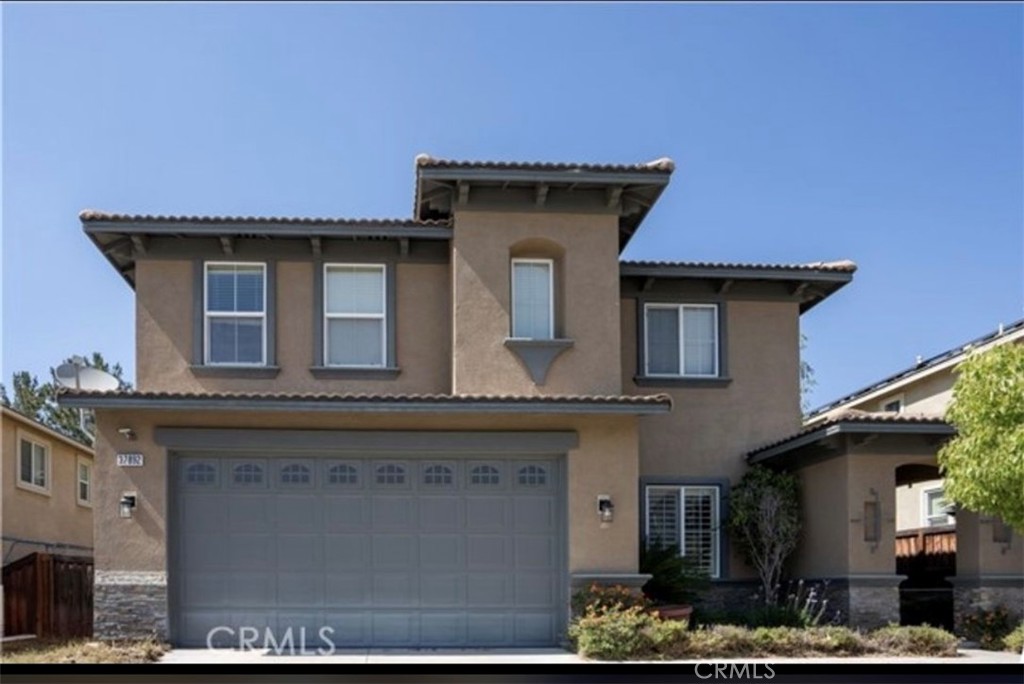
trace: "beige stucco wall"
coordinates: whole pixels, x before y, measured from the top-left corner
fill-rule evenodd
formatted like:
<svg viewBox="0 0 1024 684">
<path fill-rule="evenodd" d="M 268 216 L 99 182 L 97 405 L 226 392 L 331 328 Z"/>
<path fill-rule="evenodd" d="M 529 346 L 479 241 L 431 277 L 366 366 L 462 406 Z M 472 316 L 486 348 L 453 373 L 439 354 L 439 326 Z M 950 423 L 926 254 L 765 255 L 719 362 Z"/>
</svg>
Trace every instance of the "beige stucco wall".
<svg viewBox="0 0 1024 684">
<path fill-rule="evenodd" d="M 193 260 L 141 259 L 136 265 L 136 386 L 143 391 L 232 392 L 322 392 L 445 393 L 450 391 L 450 321 L 449 266 L 442 263 L 398 263 L 396 274 L 397 301 L 396 310 L 397 331 L 396 354 L 401 373 L 392 380 L 316 379 L 308 369 L 321 363 L 313 360 L 314 308 L 314 261 L 277 261 L 276 266 L 276 333 L 278 376 L 272 379 L 251 379 L 196 377 L 189 368 L 193 357 Z"/>
<path fill-rule="evenodd" d="M 306 413 L 158 412 L 101 410 L 97 412 L 98 434 L 98 472 L 95 504 L 97 536 L 96 561 L 97 570 L 166 571 L 167 491 L 167 453 L 152 440 L 154 426 L 393 430 L 577 430 L 580 446 L 568 453 L 569 572 L 636 572 L 638 557 L 637 495 L 638 457 L 636 416 L 541 416 L 487 415 L 397 414 L 383 415 Z M 596 496 L 610 494 L 615 505 L 616 521 L 602 529 L 596 513 Z M 126 490 L 139 493 L 139 508 L 132 519 L 119 518 L 117 502 Z M 146 464 L 140 468 L 117 468 L 113 455 L 119 451 L 143 452 Z M 128 442 L 116 432 L 119 426 L 131 426 L 138 438 Z"/>
<path fill-rule="evenodd" d="M 801 486 L 801 505 L 803 526 L 799 543 L 791 561 L 794 576 L 802 578 L 815 578 L 843 576 L 847 575 L 848 551 L 848 536 L 844 533 L 850 525 L 848 512 L 847 463 L 845 458 L 833 458 L 812 464 L 798 470 Z"/>
<path fill-rule="evenodd" d="M 454 350 L 453 387 L 456 393 L 568 394 L 619 394 L 622 386 L 619 374 L 619 326 L 618 221 L 614 215 L 546 212 L 497 212 L 456 210 L 452 254 Z M 503 345 L 511 333 L 510 258 L 517 243 L 540 238 L 556 243 L 565 253 L 554 285 L 563 309 L 555 314 L 562 324 L 556 334 L 573 340 L 575 345 L 553 361 L 544 386 L 537 387 L 514 353 Z"/>
<path fill-rule="evenodd" d="M 30 553 L 44 551 L 62 554 L 87 554 L 93 545 L 92 508 L 77 503 L 77 462 L 80 457 L 92 462 L 92 454 L 85 448 L 75 448 L 25 419 L 11 415 L 5 410 L 0 415 L 0 429 L 2 449 L 2 516 L 0 522 L 3 538 L 3 564 L 8 563 Z M 48 495 L 18 487 L 19 446 L 19 432 L 48 446 L 50 451 L 50 483 Z M 50 544 L 69 544 L 86 549 L 53 548 L 11 541 L 12 537 L 33 540 Z"/>
</svg>

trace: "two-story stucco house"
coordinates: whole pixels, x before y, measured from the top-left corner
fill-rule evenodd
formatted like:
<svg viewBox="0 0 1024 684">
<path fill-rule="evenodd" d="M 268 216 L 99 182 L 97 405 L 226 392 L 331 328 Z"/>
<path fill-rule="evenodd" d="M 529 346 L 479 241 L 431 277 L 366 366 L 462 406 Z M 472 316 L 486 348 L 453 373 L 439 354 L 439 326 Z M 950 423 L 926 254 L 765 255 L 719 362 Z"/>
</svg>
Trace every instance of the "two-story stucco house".
<svg viewBox="0 0 1024 684">
<path fill-rule="evenodd" d="M 637 165 L 458 162 L 419 156 L 416 161 L 413 218 L 393 220 L 131 216 L 88 211 L 80 215 L 86 233 L 135 292 L 137 348 L 135 392 L 67 393 L 63 404 L 96 408 L 97 426 L 95 630 L 98 636 L 156 633 L 178 644 L 203 645 L 215 627 L 317 631 L 327 625 L 335 644 L 389 646 L 555 645 L 564 637 L 572 588 L 593 581 L 642 584 L 637 555 L 644 540 L 677 543 L 716 580 L 710 595 L 726 601 L 752 578 L 721 531 L 729 487 L 746 469 L 745 453 L 800 430 L 799 317 L 852 279 L 852 262 L 769 265 L 621 261 L 620 254 L 668 184 L 675 165 L 668 159 Z M 142 454 L 142 466 L 118 467 L 116 454 Z"/>
<path fill-rule="evenodd" d="M 2 561 L 4 565 L 36 552 L 70 555 L 91 555 L 93 548 L 93 449 L 9 408 L 3 406 L 0 410 L 0 435 L 2 439 L 2 516 L 0 522 L 2 533 Z"/>
</svg>

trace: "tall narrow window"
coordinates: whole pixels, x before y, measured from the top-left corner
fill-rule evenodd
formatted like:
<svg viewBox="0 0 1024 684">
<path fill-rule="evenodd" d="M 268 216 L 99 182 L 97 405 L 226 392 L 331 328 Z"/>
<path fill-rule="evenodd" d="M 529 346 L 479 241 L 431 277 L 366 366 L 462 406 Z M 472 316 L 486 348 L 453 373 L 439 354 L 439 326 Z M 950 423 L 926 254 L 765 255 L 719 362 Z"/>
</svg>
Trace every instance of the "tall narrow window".
<svg viewBox="0 0 1024 684">
<path fill-rule="evenodd" d="M 49 448 L 46 444 L 22 437 L 20 441 L 20 459 L 18 485 L 26 488 L 48 493 L 50 470 L 49 464 L 50 454 Z"/>
<path fill-rule="evenodd" d="M 720 535 L 719 486 L 694 486 L 654 485 L 646 488 L 646 542 L 649 547 L 655 548 L 678 547 L 681 555 L 691 560 L 696 567 L 714 577 L 720 576 Z"/>
<path fill-rule="evenodd" d="M 530 339 L 554 339 L 553 272 L 553 261 L 549 259 L 512 259 L 512 337 Z"/>
<path fill-rule="evenodd" d="M 386 365 L 386 293 L 384 265 L 326 265 L 324 282 L 325 322 L 324 328 L 325 342 L 325 365 L 349 367 L 382 367 Z"/>
<path fill-rule="evenodd" d="M 92 467 L 89 461 L 79 456 L 77 460 L 77 476 L 76 491 L 77 501 L 80 505 L 91 506 L 91 473 Z"/>
<path fill-rule="evenodd" d="M 714 305 L 647 304 L 645 309 L 646 363 L 646 374 L 652 376 L 717 377 L 719 369 L 718 306 Z"/>
<path fill-rule="evenodd" d="M 213 365 L 264 365 L 266 361 L 266 268 L 264 264 L 244 263 L 206 263 L 205 268 L 205 363 Z"/>
</svg>

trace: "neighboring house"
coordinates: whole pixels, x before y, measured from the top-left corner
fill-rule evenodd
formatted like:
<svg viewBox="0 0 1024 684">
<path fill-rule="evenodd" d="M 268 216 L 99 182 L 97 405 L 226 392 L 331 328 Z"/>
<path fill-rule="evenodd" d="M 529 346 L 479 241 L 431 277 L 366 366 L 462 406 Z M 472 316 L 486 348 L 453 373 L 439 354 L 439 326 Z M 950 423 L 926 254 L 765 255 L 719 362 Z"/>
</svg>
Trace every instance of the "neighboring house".
<svg viewBox="0 0 1024 684">
<path fill-rule="evenodd" d="M 387 646 L 516 646 L 557 644 L 565 637 L 571 590 L 591 582 L 644 584 L 637 565 L 641 543 L 676 544 L 715 579 L 705 600 L 741 606 L 753 592 L 754 578 L 722 532 L 729 488 L 744 473 L 746 452 L 800 429 L 799 317 L 853 279 L 852 262 L 775 265 L 621 261 L 619 256 L 668 183 L 675 166 L 667 158 L 639 166 L 444 161 L 417 157 L 413 218 L 391 220 L 134 216 L 87 211 L 80 215 L 85 232 L 135 292 L 137 348 L 135 392 L 67 392 L 61 403 L 96 409 L 97 453 L 95 631 L 101 637 L 155 633 L 177 644 L 204 645 L 212 629 L 227 644 L 246 626 L 282 634 L 303 628 L 311 641 L 327 625 L 336 644 Z"/>
<path fill-rule="evenodd" d="M 1024 604 L 1024 540 L 996 516 L 981 515 L 962 509 L 949 514 L 935 453 L 955 431 L 943 418 L 951 401 L 957 366 L 971 352 L 981 352 L 1003 344 L 1024 342 L 1024 319 L 998 330 L 926 360 L 816 410 L 807 417 L 804 429 L 790 437 L 751 452 L 747 460 L 796 470 L 802 478 L 805 510 L 816 512 L 806 517 L 803 539 L 794 563 L 796 573 L 806 577 L 849 577 L 841 597 L 855 623 L 878 624 L 901 619 L 899 587 L 908 577 L 896 571 L 896 539 L 949 535 L 949 540 L 936 545 L 936 554 L 955 553 L 955 568 L 943 578 L 934 576 L 936 567 L 921 563 L 922 576 L 910 576 L 908 587 L 953 585 L 949 621 L 979 608 L 1003 605 L 1020 618 Z"/>
<path fill-rule="evenodd" d="M 35 552 L 69 555 L 93 555 L 93 449 L 5 406 L 0 410 L 0 432 L 2 440 L 3 503 L 0 524 L 2 531 L 2 561 L 4 565 Z"/>
</svg>

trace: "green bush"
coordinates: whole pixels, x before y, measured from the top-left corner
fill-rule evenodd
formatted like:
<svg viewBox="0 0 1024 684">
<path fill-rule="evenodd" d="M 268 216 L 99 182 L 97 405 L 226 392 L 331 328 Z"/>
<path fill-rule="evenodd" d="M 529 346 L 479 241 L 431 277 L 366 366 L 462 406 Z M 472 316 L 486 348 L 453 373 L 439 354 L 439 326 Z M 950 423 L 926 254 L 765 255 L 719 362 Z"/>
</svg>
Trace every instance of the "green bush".
<svg viewBox="0 0 1024 684">
<path fill-rule="evenodd" d="M 1014 629 L 1014 630 L 1004 637 L 1003 642 L 1004 650 L 1020 653 L 1024 650 L 1024 621 Z"/>
<path fill-rule="evenodd" d="M 582 616 L 573 621 L 569 628 L 569 637 L 576 651 L 585 657 L 603 660 L 626 660 L 651 658 L 684 635 L 687 628 L 686 623 L 681 621 L 663 621 L 638 605 L 627 608 L 588 608 Z"/>
<path fill-rule="evenodd" d="M 639 568 L 640 572 L 652 575 L 651 579 L 642 587 L 643 593 L 656 603 L 663 604 L 691 604 L 710 583 L 710 576 L 703 572 L 688 558 L 681 555 L 679 546 L 651 547 L 641 546 Z"/>
<path fill-rule="evenodd" d="M 575 592 L 572 597 L 571 604 L 573 615 L 577 616 L 585 614 L 589 608 L 597 611 L 608 611 L 616 608 L 623 609 L 637 606 L 647 610 L 652 604 L 642 593 L 621 585 L 602 585 L 593 582 L 589 587 Z"/>
<path fill-rule="evenodd" d="M 991 650 L 1002 650 L 1004 646 L 1003 639 L 1014 631 L 1015 623 L 1007 610 L 1000 606 L 995 608 L 987 610 L 982 609 L 963 617 L 959 626 L 959 635 L 970 641 L 977 642 L 982 649 Z"/>
<path fill-rule="evenodd" d="M 869 636 L 870 643 L 880 652 L 897 655 L 950 656 L 956 656 L 958 639 L 952 634 L 941 629 L 929 626 L 906 626 L 890 625 L 874 631 Z"/>
</svg>

